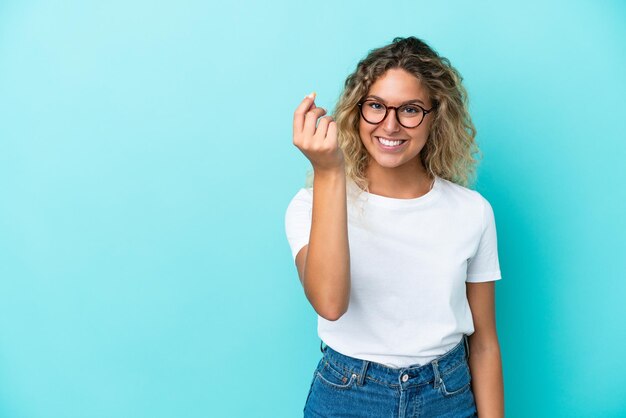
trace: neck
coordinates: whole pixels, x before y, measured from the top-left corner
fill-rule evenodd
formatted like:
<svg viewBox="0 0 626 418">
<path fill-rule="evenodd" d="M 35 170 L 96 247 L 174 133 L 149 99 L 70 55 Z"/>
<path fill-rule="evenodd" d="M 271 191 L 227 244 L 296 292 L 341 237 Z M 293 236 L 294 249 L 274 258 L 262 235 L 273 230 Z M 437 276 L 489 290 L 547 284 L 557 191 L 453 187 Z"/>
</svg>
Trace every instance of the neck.
<svg viewBox="0 0 626 418">
<path fill-rule="evenodd" d="M 366 170 L 366 174 L 369 184 L 369 192 L 377 195 L 394 198 L 404 199 L 417 198 L 427 193 L 431 188 L 434 179 L 430 177 L 418 157 L 416 164 L 406 164 L 399 167 L 389 168 L 383 167 L 373 162 L 369 164 Z"/>
</svg>

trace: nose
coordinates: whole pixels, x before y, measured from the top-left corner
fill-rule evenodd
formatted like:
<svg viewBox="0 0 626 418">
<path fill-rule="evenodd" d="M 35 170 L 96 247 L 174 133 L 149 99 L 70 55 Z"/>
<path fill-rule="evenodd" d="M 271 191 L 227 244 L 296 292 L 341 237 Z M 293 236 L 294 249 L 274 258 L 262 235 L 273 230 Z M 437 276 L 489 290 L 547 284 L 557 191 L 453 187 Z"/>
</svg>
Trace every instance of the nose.
<svg viewBox="0 0 626 418">
<path fill-rule="evenodd" d="M 396 115 L 396 109 L 389 109 L 389 111 L 386 117 L 382 122 L 382 125 L 385 132 L 390 133 L 396 132 L 400 130 L 400 126 L 397 120 Z"/>
</svg>

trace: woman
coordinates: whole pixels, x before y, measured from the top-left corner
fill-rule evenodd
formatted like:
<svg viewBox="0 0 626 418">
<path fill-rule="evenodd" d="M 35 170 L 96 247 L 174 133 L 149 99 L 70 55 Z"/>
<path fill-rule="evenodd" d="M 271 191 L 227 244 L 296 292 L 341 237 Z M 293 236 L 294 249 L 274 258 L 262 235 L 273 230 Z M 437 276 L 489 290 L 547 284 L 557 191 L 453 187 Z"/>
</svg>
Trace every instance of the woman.
<svg viewBox="0 0 626 418">
<path fill-rule="evenodd" d="M 311 162 L 313 169 L 312 187 L 301 189 L 290 203 L 285 216 L 286 232 L 305 294 L 318 315 L 318 333 L 322 341 L 322 356 L 316 368 L 304 409 L 304 416 L 327 417 L 499 417 L 504 416 L 502 366 L 495 324 L 494 282 L 500 278 L 495 221 L 491 205 L 481 194 L 468 188 L 475 170 L 475 130 L 467 110 L 467 95 L 458 72 L 423 41 L 411 37 L 394 39 L 391 44 L 371 51 L 347 79 L 333 117 L 314 104 L 315 94 L 305 97 L 294 113 L 293 142 Z"/>
</svg>

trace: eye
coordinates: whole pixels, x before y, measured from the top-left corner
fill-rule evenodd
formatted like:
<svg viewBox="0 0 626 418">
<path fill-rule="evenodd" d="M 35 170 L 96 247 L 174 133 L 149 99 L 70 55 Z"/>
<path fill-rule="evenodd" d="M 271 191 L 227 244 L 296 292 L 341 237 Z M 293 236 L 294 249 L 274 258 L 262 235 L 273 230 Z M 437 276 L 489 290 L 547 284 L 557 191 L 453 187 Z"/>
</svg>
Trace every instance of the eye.
<svg viewBox="0 0 626 418">
<path fill-rule="evenodd" d="M 384 110 L 384 105 L 380 103 L 372 101 L 368 101 L 367 103 L 366 101 L 366 106 L 367 106 L 373 110 Z"/>
<path fill-rule="evenodd" d="M 401 108 L 401 112 L 405 114 L 410 115 L 418 114 L 422 112 L 422 110 L 419 106 L 413 105 L 406 105 Z"/>
</svg>

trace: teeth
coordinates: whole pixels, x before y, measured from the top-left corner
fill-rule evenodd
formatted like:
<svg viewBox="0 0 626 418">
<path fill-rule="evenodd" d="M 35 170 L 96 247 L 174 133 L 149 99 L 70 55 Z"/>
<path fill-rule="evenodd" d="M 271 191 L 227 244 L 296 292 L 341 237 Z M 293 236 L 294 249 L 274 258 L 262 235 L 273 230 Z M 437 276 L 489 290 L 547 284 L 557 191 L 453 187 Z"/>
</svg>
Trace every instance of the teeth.
<svg viewBox="0 0 626 418">
<path fill-rule="evenodd" d="M 399 140 L 395 141 L 388 140 L 380 137 L 378 137 L 379 142 L 387 146 L 397 146 L 404 142 L 403 140 Z"/>
</svg>

